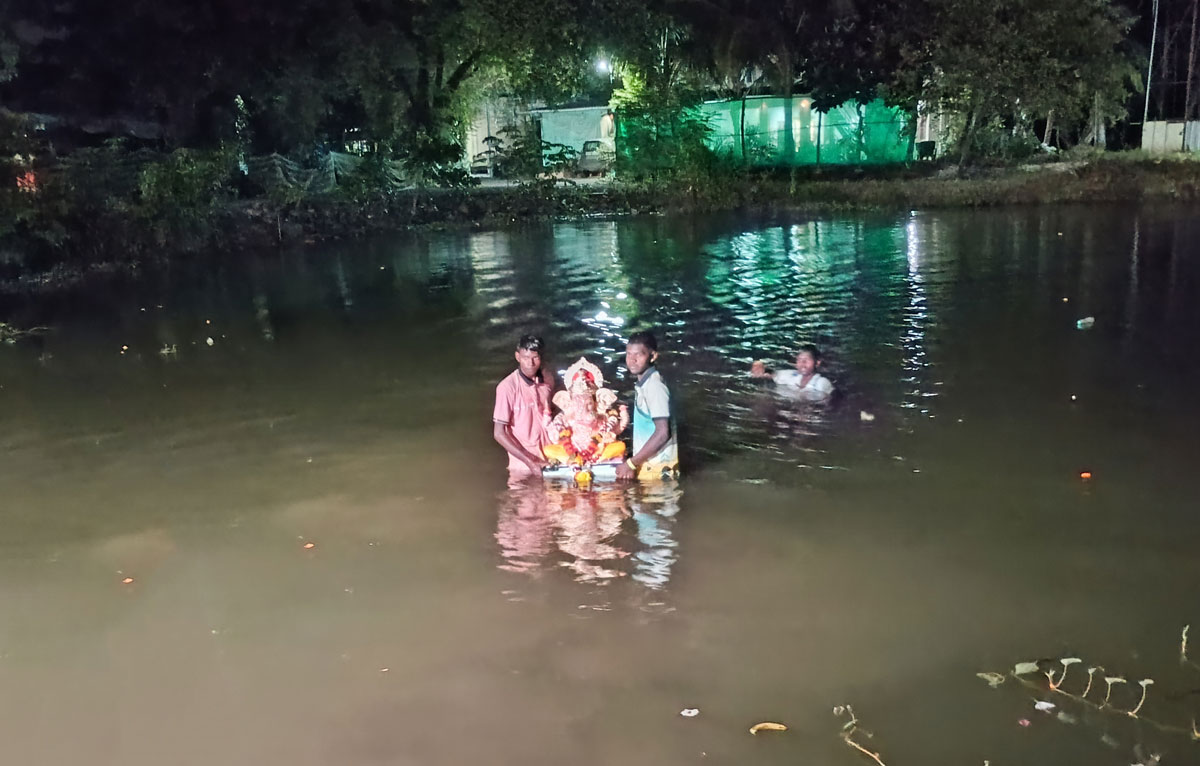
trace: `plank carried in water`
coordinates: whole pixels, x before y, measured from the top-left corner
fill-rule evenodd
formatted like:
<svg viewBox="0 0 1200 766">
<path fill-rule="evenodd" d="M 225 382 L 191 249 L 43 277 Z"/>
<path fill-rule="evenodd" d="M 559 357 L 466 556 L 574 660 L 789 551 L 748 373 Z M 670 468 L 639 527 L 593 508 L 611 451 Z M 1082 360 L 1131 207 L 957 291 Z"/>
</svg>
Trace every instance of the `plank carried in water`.
<svg viewBox="0 0 1200 766">
<path fill-rule="evenodd" d="M 592 475 L 592 481 L 616 481 L 616 469 L 622 461 L 611 461 L 592 465 L 589 469 Z M 543 479 L 548 479 L 574 481 L 576 471 L 572 466 L 557 465 L 542 469 Z"/>
</svg>

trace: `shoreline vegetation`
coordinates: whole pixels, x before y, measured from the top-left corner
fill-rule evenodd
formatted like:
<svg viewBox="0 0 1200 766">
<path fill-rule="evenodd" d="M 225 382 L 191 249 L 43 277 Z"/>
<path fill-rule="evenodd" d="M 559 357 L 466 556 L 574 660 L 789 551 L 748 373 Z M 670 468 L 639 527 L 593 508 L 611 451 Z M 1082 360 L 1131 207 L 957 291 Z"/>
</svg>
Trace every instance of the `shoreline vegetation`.
<svg viewBox="0 0 1200 766">
<path fill-rule="evenodd" d="M 141 264 L 184 258 L 222 257 L 241 251 L 260 251 L 404 231 L 455 229 L 492 229 L 536 222 L 649 215 L 681 215 L 722 212 L 824 215 L 839 213 L 1082 203 L 1194 202 L 1200 200 L 1200 161 L 1184 155 L 1155 156 L 1139 152 L 1105 153 L 1040 163 L 959 169 L 931 164 L 868 168 L 802 168 L 755 173 L 743 171 L 643 183 L 602 180 L 584 183 L 553 177 L 501 185 L 416 189 L 358 196 L 329 195 L 283 203 L 269 198 L 198 200 L 190 212 L 184 204 L 152 216 L 128 206 L 108 205 L 101 215 L 65 215 L 52 222 L 54 237 L 10 237 L 0 250 L 0 293 L 52 292 L 98 274 L 134 269 Z"/>
</svg>

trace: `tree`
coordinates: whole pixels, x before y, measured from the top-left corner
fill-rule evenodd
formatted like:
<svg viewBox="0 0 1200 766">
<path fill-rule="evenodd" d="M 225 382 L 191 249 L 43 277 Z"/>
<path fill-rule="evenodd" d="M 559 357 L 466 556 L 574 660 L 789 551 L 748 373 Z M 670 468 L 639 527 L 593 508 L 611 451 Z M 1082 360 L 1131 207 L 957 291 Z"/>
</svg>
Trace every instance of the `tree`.
<svg viewBox="0 0 1200 766">
<path fill-rule="evenodd" d="M 792 120 L 794 95 L 798 92 L 812 95 L 815 108 L 825 111 L 852 99 L 864 104 L 876 96 L 879 85 L 887 80 L 899 57 L 896 31 L 901 14 L 896 0 L 681 0 L 675 10 L 695 30 L 702 48 L 711 52 L 708 70 L 727 82 L 750 83 L 752 73 L 765 73 L 777 93 L 785 99 L 782 155 L 790 161 L 795 152 Z"/>
<path fill-rule="evenodd" d="M 1079 123 L 1091 112 L 1101 121 L 1110 121 L 1122 112 L 1131 83 L 1137 85 L 1133 60 L 1123 49 L 1130 18 L 1105 0 L 927 0 L 929 25 L 902 48 L 903 62 L 891 84 L 892 98 L 927 102 L 933 109 L 961 114 L 965 122 L 959 138 L 960 165 L 968 160 L 974 138 L 984 127 L 999 122 L 1014 130 L 1026 127 L 1034 115 L 1054 114 L 1059 123 Z"/>
<path fill-rule="evenodd" d="M 116 4 L 103 0 L 65 0 L 61 3 L 9 0 L 25 26 L 42 31 L 8 93 L 30 109 L 64 116 L 77 121 L 116 116 L 160 124 L 169 146 L 191 146 L 228 140 L 234 124 L 243 116 L 253 128 L 257 150 L 302 153 L 321 143 L 340 145 L 348 131 L 381 151 L 440 162 L 456 159 L 455 148 L 473 92 L 470 85 L 482 72 L 502 73 L 524 93 L 569 89 L 582 57 L 580 21 L 570 0 L 533 0 L 515 5 L 498 0 L 299 0 L 202 0 L 184 4 L 137 0 Z"/>
</svg>

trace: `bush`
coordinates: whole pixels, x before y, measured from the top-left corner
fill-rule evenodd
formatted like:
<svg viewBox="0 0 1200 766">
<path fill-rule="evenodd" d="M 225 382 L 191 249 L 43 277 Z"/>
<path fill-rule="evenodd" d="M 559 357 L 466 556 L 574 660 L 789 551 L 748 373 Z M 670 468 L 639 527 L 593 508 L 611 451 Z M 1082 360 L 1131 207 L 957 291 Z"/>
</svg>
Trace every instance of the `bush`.
<svg viewBox="0 0 1200 766">
<path fill-rule="evenodd" d="M 192 241 L 209 235 L 213 220 L 223 204 L 234 196 L 233 178 L 237 168 L 236 152 L 226 148 L 215 150 L 177 149 L 163 159 L 147 164 L 138 175 L 138 197 L 134 206 L 135 216 L 149 224 L 159 245 L 174 237 Z"/>
</svg>

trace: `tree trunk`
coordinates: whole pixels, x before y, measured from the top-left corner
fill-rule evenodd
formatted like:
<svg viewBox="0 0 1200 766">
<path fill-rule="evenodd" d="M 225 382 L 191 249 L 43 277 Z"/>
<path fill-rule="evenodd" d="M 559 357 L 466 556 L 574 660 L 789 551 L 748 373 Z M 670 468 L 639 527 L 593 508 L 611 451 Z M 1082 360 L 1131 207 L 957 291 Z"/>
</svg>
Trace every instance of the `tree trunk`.
<svg viewBox="0 0 1200 766">
<path fill-rule="evenodd" d="M 741 101 L 740 124 L 739 130 L 741 153 L 741 157 L 743 165 L 749 165 L 746 153 L 745 120 L 747 92 L 743 89 L 743 95 Z"/>
<path fill-rule="evenodd" d="M 1165 85 L 1172 82 L 1175 74 L 1172 64 L 1174 34 L 1171 30 L 1170 15 L 1168 8 L 1166 22 L 1164 26 L 1165 33 L 1162 37 L 1160 73 L 1159 78 L 1160 82 Z M 1170 88 L 1162 87 L 1158 95 L 1158 110 L 1159 119 L 1167 119 L 1170 115 L 1167 109 L 1167 98 Z"/>
<path fill-rule="evenodd" d="M 920 118 L 919 107 L 913 107 L 911 112 L 912 118 L 909 131 L 907 130 L 906 164 L 911 164 L 914 159 L 917 129 Z"/>
<path fill-rule="evenodd" d="M 969 155 L 969 147 L 980 109 L 979 105 L 973 105 L 970 111 L 967 123 L 965 127 L 961 138 L 959 168 L 960 172 L 964 167 Z"/>
<path fill-rule="evenodd" d="M 1054 124 L 1054 110 L 1050 109 L 1047 114 L 1046 124 L 1042 142 L 1044 146 L 1050 146 L 1050 140 Z"/>
<path fill-rule="evenodd" d="M 793 106 L 794 72 L 789 55 L 786 59 L 783 73 L 784 97 L 784 133 L 782 145 L 783 156 L 789 165 L 794 165 L 795 144 L 793 133 Z"/>
<path fill-rule="evenodd" d="M 1098 148 L 1106 148 L 1106 127 L 1101 108 L 1101 97 L 1099 91 L 1094 94 L 1092 110 L 1091 144 Z"/>
</svg>

